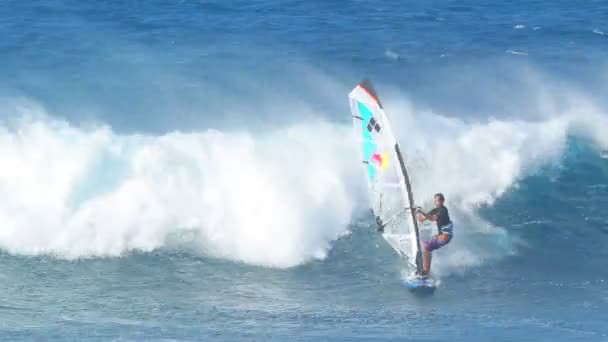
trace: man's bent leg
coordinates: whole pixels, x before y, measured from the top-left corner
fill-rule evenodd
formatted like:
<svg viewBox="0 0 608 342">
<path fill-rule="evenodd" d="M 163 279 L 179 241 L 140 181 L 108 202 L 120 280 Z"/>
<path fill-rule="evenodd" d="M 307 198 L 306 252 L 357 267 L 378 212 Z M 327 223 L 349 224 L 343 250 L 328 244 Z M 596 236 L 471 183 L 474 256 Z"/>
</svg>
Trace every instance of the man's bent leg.
<svg viewBox="0 0 608 342">
<path fill-rule="evenodd" d="M 425 241 L 424 245 L 423 260 L 423 274 L 427 276 L 430 272 L 432 255 L 432 251 L 440 248 L 444 246 L 451 241 L 451 237 L 445 234 L 441 234 L 439 235 L 435 235 L 430 241 Z"/>
</svg>

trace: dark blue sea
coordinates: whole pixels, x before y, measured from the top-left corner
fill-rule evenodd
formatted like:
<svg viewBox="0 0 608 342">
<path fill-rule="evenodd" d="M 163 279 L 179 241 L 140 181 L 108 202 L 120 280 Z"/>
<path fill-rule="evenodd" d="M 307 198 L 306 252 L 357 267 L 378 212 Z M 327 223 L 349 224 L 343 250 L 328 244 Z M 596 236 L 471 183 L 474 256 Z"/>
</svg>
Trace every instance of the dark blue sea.
<svg viewBox="0 0 608 342">
<path fill-rule="evenodd" d="M 150 0 L 146 1 L 4 0 L 0 6 L 0 341 L 608 341 L 608 1 L 492 1 L 386 0 L 308 1 Z M 432 297 L 411 294 L 401 281 L 407 267 L 375 230 L 349 109 L 348 94 L 364 77 L 373 81 L 404 153 L 417 203 L 430 209 L 433 193 L 443 192 L 455 226 L 454 240 L 434 254 L 432 270 L 440 283 Z"/>
</svg>

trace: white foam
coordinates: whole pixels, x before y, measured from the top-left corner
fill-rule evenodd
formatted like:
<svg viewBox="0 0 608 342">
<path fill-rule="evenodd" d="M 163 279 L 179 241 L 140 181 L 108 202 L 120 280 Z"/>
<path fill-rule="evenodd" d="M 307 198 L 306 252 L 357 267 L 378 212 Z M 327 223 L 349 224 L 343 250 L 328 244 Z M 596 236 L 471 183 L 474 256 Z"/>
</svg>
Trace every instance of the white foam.
<svg viewBox="0 0 608 342">
<path fill-rule="evenodd" d="M 49 118 L 38 112 L 35 119 L 28 119 L 0 129 L 0 219 L 0 246 L 10 252 L 24 254 L 50 253 L 64 258 L 95 256 L 117 256 L 133 250 L 149 251 L 166 245 L 172 241 L 185 242 L 208 254 L 254 264 L 283 267 L 296 265 L 314 258 L 323 258 L 331 242 L 346 231 L 356 196 L 351 192 L 362 187 L 347 185 L 356 155 L 353 144 L 343 138 L 351 132 L 350 126 L 336 127 L 321 120 L 254 136 L 250 132 L 224 133 L 215 131 L 187 134 L 176 132 L 161 136 L 120 136 L 107 127 L 83 129 Z M 27 107 L 26 113 L 38 110 Z"/>
<path fill-rule="evenodd" d="M 430 112 L 414 111 L 411 104 L 402 100 L 398 102 L 385 101 L 385 108 L 395 119 L 394 127 L 398 138 L 402 142 L 412 181 L 412 185 L 420 204 L 430 209 L 433 194 L 443 192 L 455 223 L 455 238 L 449 247 L 435 252 L 439 257 L 434 260 L 434 271 L 440 274 L 457 271 L 471 265 L 476 265 L 491 259 L 514 253 L 519 242 L 502 228 L 494 226 L 480 218 L 476 210 L 481 205 L 490 205 L 507 191 L 517 186 L 517 182 L 549 163 L 558 163 L 566 148 L 568 135 L 572 135 L 590 138 L 603 149 L 608 148 L 608 139 L 605 133 L 608 128 L 608 117 L 590 102 L 577 98 L 571 100 L 568 106 L 559 109 L 547 118 L 535 121 L 515 120 L 491 120 L 473 123 L 454 118 L 449 118 Z M 543 103 L 544 108 L 557 108 L 550 103 Z"/>
<path fill-rule="evenodd" d="M 393 50 L 389 49 L 388 48 L 385 52 L 385 56 L 389 59 L 396 60 L 400 59 L 401 57 L 399 53 Z"/>
<path fill-rule="evenodd" d="M 510 50 L 506 50 L 506 52 L 515 55 L 523 55 L 527 56 L 528 54 L 529 53 L 523 50 L 513 49 L 508 49 Z"/>
</svg>

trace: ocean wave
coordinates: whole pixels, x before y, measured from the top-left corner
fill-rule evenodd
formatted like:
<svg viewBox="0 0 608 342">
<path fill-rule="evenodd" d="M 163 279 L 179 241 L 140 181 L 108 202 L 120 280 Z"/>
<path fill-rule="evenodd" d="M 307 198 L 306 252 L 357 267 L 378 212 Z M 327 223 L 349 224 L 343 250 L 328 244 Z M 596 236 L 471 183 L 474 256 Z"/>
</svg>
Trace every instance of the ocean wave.
<svg viewBox="0 0 608 342">
<path fill-rule="evenodd" d="M 320 119 L 260 132 L 238 131 L 169 132 L 163 135 L 117 134 L 108 126 L 76 126 L 48 115 L 43 108 L 31 104 L 14 106 L 8 116 L 20 119 L 0 124 L 0 225 L 0 247 L 12 253 L 29 255 L 48 254 L 63 258 L 119 256 L 135 251 L 150 251 L 161 248 L 192 248 L 199 253 L 246 263 L 274 267 L 290 267 L 325 257 L 333 241 L 347 233 L 353 215 L 368 207 L 364 177 L 350 123 L 335 123 Z M 507 230 L 485 221 L 476 213 L 480 205 L 490 205 L 524 178 L 548 163 L 559 162 L 570 135 L 587 136 L 603 149 L 608 148 L 608 121 L 603 113 L 591 104 L 580 101 L 541 120 L 492 120 L 472 122 L 413 109 L 412 104 L 401 99 L 387 98 L 385 107 L 404 151 L 418 205 L 429 206 L 434 193 L 443 191 L 457 223 L 456 238 L 449 248 L 441 252 L 455 257 L 437 260 L 437 270 L 462 268 L 514 252 L 512 242 Z"/>
</svg>

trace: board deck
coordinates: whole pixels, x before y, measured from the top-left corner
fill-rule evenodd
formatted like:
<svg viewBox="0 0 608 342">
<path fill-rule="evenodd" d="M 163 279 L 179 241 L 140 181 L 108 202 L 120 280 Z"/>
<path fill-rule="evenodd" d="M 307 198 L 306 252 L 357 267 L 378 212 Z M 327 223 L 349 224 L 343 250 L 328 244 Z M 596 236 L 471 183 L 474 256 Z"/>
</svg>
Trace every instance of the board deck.
<svg viewBox="0 0 608 342">
<path fill-rule="evenodd" d="M 411 292 L 422 293 L 433 293 L 436 288 L 436 281 L 429 277 L 427 278 L 421 278 L 414 276 L 410 276 L 404 279 L 404 283 L 408 288 Z"/>
</svg>

